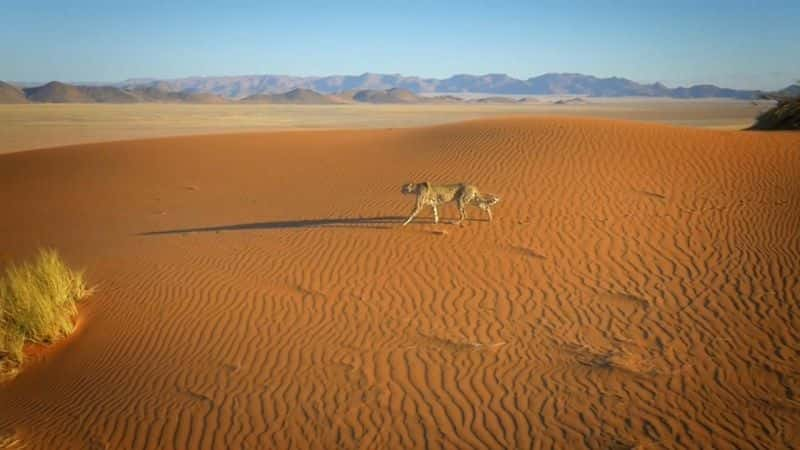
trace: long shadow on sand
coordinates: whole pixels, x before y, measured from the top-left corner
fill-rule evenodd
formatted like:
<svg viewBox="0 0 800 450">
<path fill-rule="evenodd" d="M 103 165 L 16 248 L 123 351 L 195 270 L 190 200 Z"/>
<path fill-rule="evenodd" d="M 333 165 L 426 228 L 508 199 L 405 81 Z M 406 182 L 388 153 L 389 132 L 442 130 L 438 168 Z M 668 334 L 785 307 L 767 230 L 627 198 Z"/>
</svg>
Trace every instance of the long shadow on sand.
<svg viewBox="0 0 800 450">
<path fill-rule="evenodd" d="M 400 216 L 384 216 L 380 217 L 350 218 L 316 219 L 246 223 L 206 227 L 175 229 L 144 232 L 137 235 L 143 236 L 217 232 L 232 231 L 264 230 L 309 228 L 358 228 L 389 229 L 400 225 L 407 218 Z M 429 222 L 423 219 L 414 222 Z"/>
</svg>

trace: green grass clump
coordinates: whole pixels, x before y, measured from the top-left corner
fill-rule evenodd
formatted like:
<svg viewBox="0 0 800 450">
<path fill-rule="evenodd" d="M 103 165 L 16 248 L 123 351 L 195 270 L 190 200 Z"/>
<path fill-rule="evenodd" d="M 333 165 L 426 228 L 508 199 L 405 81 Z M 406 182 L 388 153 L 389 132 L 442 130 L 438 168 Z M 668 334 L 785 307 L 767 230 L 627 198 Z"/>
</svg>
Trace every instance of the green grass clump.
<svg viewBox="0 0 800 450">
<path fill-rule="evenodd" d="M 75 330 L 73 320 L 77 312 L 76 303 L 91 294 L 92 290 L 86 286 L 82 271 L 74 271 L 63 262 L 56 251 L 51 249 L 42 249 L 31 262 L 8 265 L 0 276 L 0 366 L 19 365 L 22 361 L 24 344 L 53 342 Z"/>
</svg>

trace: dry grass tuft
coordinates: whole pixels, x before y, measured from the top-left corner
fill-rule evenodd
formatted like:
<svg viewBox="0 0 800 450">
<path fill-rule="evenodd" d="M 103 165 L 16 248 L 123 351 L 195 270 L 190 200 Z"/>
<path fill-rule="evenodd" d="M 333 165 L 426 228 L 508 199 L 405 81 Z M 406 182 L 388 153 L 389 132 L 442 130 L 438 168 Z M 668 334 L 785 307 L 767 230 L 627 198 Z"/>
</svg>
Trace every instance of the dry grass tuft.
<svg viewBox="0 0 800 450">
<path fill-rule="evenodd" d="M 783 99 L 778 101 L 777 105 L 761 114 L 757 117 L 756 123 L 750 128 L 754 130 L 800 130 L 800 98 L 793 98 L 791 99 Z"/>
<path fill-rule="evenodd" d="M 0 276 L 0 368 L 18 366 L 23 360 L 23 347 L 25 343 L 40 343 L 51 342 L 74 331 L 73 319 L 77 312 L 76 303 L 90 295 L 94 289 L 87 288 L 82 271 L 71 270 L 61 259 L 56 251 L 51 249 L 42 249 L 33 261 L 20 264 L 10 264 Z"/>
<path fill-rule="evenodd" d="M 763 95 L 762 98 L 766 99 L 775 100 L 778 104 L 757 116 L 756 123 L 749 129 L 756 130 L 800 130 L 800 84 L 796 84 L 776 93 Z"/>
</svg>

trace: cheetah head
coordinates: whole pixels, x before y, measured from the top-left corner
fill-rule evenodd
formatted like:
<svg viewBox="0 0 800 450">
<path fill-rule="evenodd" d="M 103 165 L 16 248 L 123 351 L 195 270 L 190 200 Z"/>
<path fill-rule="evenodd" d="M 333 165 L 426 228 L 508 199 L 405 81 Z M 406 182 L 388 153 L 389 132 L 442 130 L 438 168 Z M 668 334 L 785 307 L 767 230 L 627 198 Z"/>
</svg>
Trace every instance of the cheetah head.
<svg viewBox="0 0 800 450">
<path fill-rule="evenodd" d="M 401 188 L 401 192 L 404 194 L 413 194 L 417 192 L 417 184 L 415 183 L 406 183 L 408 184 L 404 184 Z"/>
</svg>

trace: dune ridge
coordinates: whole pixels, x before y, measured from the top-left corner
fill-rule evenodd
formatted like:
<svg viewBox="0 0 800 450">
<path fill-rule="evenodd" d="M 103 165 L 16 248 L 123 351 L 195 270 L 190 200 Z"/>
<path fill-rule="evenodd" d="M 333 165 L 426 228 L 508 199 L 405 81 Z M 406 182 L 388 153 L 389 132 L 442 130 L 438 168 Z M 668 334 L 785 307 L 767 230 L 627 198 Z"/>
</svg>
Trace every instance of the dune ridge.
<svg viewBox="0 0 800 450">
<path fill-rule="evenodd" d="M 83 309 L 81 331 L 60 349 L 38 356 L 16 380 L 0 387 L 0 433 L 33 448 L 581 448 L 791 448 L 800 441 L 800 365 L 797 348 L 800 326 L 795 312 L 800 294 L 800 135 L 788 133 L 767 134 L 703 130 L 611 120 L 543 117 L 490 119 L 412 129 L 270 133 L 168 138 L 75 146 L 0 155 L 0 201 L 17 214 L 0 217 L 0 261 L 26 254 L 43 241 L 58 248 L 103 287 Z M 399 185 L 410 180 L 469 181 L 502 197 L 491 225 L 475 209 L 467 226 L 432 225 L 429 212 L 405 229 L 398 227 L 414 200 L 399 193 Z M 447 205 L 444 219 L 455 219 L 456 211 Z"/>
</svg>

